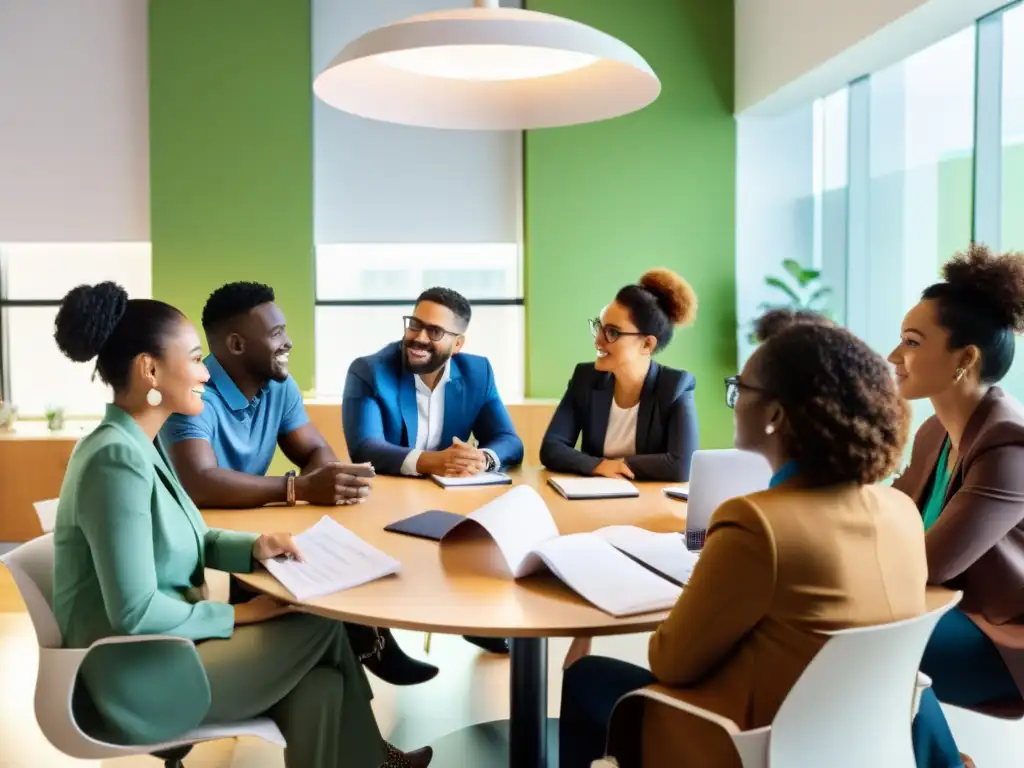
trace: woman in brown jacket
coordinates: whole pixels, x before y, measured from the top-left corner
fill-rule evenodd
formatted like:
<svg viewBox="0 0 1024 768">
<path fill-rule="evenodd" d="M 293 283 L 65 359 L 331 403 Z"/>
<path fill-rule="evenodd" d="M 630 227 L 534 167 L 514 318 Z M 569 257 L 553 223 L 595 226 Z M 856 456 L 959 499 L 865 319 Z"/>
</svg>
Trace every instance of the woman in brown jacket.
<svg viewBox="0 0 1024 768">
<path fill-rule="evenodd" d="M 1024 331 L 1024 252 L 997 257 L 982 245 L 975 245 L 946 264 L 943 281 L 926 289 L 920 302 L 905 316 L 899 345 L 891 355 L 901 395 L 910 400 L 929 398 L 936 412 L 917 432 L 909 467 L 893 484 L 916 501 L 924 521 L 929 583 L 964 591 L 961 606 L 941 619 L 924 654 L 921 670 L 932 678 L 935 697 L 950 704 L 974 708 L 993 707 L 1009 713 L 1024 714 L 1024 506 L 1024 418 L 1019 405 L 995 385 L 1008 373 L 1014 358 L 1015 334 Z M 919 766 L 951 766 L 935 738 L 952 739 L 938 706 L 923 709 L 932 713 L 931 719 L 919 716 L 915 732 Z"/>
<path fill-rule="evenodd" d="M 560 730 L 560 767 L 585 768 L 604 751 L 610 713 L 620 695 L 648 685 L 731 719 L 743 730 L 770 724 L 789 690 L 825 641 L 827 631 L 906 619 L 925 612 L 926 567 L 922 523 L 915 507 L 904 494 L 876 484 L 897 468 L 909 433 L 908 406 L 898 395 L 885 361 L 848 332 L 825 323 L 796 321 L 772 324 L 774 333 L 755 351 L 740 375 L 727 380 L 727 404 L 735 408 L 736 446 L 765 455 L 775 473 L 769 490 L 726 502 L 714 513 L 701 557 L 682 596 L 649 643 L 650 671 L 613 659 L 589 656 L 570 667 L 564 677 Z M 616 717 L 616 738 L 610 749 L 623 767 L 729 768 L 740 763 L 730 740 L 722 729 L 663 705 L 647 705 L 639 729 Z"/>
</svg>

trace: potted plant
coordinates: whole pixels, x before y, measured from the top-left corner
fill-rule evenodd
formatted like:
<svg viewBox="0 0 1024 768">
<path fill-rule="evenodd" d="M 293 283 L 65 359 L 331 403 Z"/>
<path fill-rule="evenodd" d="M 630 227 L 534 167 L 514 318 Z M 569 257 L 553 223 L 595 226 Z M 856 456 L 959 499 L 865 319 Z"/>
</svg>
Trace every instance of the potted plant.
<svg viewBox="0 0 1024 768">
<path fill-rule="evenodd" d="M 64 409 L 59 406 L 48 406 L 45 412 L 45 416 L 47 421 L 47 426 L 49 430 L 55 432 L 64 429 Z"/>
<path fill-rule="evenodd" d="M 807 268 L 794 259 L 787 259 L 782 262 L 785 277 L 770 276 L 765 277 L 765 284 L 778 295 L 778 300 L 762 302 L 759 306 L 760 313 L 775 309 L 784 309 L 812 311 L 834 320 L 828 304 L 833 290 L 822 283 L 820 270 Z M 756 319 L 750 323 L 751 328 L 748 334 L 748 340 L 752 345 L 757 343 L 753 328 Z"/>
<path fill-rule="evenodd" d="M 13 431 L 17 420 L 18 408 L 13 404 L 5 402 L 3 399 L 0 399 L 0 430 L 9 431 Z"/>
</svg>

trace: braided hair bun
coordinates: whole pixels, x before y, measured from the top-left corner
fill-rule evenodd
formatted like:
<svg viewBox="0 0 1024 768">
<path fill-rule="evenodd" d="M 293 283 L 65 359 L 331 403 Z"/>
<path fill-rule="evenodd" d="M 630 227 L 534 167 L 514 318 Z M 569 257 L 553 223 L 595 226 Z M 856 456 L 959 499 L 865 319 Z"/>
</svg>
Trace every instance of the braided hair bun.
<svg viewBox="0 0 1024 768">
<path fill-rule="evenodd" d="M 86 362 L 96 357 L 114 332 L 125 313 L 128 303 L 128 294 L 121 286 L 109 281 L 92 286 L 81 285 L 68 292 L 62 301 L 55 322 L 55 340 L 62 353 L 74 362 Z"/>
<path fill-rule="evenodd" d="M 695 320 L 697 309 L 697 296 L 688 282 L 671 270 L 660 268 L 649 270 L 640 279 L 638 284 L 655 296 L 659 306 L 674 326 L 687 326 Z"/>
</svg>

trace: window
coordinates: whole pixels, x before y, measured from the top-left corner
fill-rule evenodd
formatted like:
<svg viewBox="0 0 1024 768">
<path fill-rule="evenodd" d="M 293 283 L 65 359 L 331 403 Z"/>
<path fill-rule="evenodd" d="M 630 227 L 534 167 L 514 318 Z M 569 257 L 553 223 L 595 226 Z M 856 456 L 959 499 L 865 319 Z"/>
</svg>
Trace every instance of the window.
<svg viewBox="0 0 1024 768">
<path fill-rule="evenodd" d="M 5 400 L 17 407 L 20 417 L 43 417 L 49 408 L 61 407 L 69 417 L 94 417 L 102 414 L 104 405 L 110 398 L 109 390 L 97 380 L 93 382 L 91 366 L 73 363 L 62 355 L 53 339 L 54 322 L 60 300 L 68 290 L 80 284 L 112 280 L 123 285 L 131 297 L 149 297 L 151 293 L 150 243 L 17 243 L 0 245 L 0 389 Z"/>
<path fill-rule="evenodd" d="M 850 252 L 850 271 L 866 269 L 865 290 L 848 300 L 858 302 L 858 322 L 851 328 L 881 353 L 888 353 L 896 342 L 904 313 L 918 300 L 922 289 L 937 279 L 939 268 L 954 252 L 968 246 L 972 235 L 972 176 L 973 172 L 975 31 L 972 26 L 871 77 L 868 120 L 868 188 L 866 253 Z M 850 220 L 851 228 L 863 223 Z"/>
<path fill-rule="evenodd" d="M 792 304 L 793 298 L 771 281 L 780 280 L 788 284 L 803 302 L 822 288 L 828 288 L 828 296 L 812 305 L 842 318 L 846 262 L 847 156 L 848 92 L 845 88 L 813 103 L 783 114 L 766 116 L 741 116 L 738 123 L 737 270 L 738 344 L 741 364 L 752 349 L 751 322 L 762 313 L 765 305 Z M 801 289 L 782 264 L 791 259 L 806 269 L 820 271 L 820 277 Z"/>
<path fill-rule="evenodd" d="M 1001 246 L 1003 250 L 1024 250 L 1024 5 L 1017 5 L 1003 14 L 1002 121 L 1002 239 Z"/>
<path fill-rule="evenodd" d="M 319 396 L 340 398 L 349 366 L 354 359 L 374 352 L 402 336 L 402 316 L 410 313 L 417 296 L 428 287 L 444 286 L 462 293 L 473 304 L 473 317 L 463 350 L 490 358 L 502 398 L 509 403 L 523 399 L 525 383 L 525 339 L 519 246 L 513 243 L 456 244 L 368 244 L 319 245 L 316 256 L 316 389 Z"/>
</svg>

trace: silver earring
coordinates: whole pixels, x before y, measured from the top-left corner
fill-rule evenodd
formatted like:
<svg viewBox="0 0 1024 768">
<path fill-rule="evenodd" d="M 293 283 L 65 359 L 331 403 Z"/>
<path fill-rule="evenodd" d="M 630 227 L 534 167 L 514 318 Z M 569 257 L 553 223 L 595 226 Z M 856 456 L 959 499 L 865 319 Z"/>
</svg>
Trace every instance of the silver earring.
<svg viewBox="0 0 1024 768">
<path fill-rule="evenodd" d="M 966 374 L 966 370 L 962 367 L 961 367 L 956 370 L 955 381 L 958 383 L 962 381 Z"/>
<path fill-rule="evenodd" d="M 151 388 L 147 393 L 146 398 L 147 403 L 152 407 L 158 407 L 162 402 L 162 393 L 155 388 Z"/>
<path fill-rule="evenodd" d="M 764 430 L 766 435 L 771 435 L 775 433 L 775 429 L 774 425 L 770 423 L 766 425 Z"/>
</svg>

